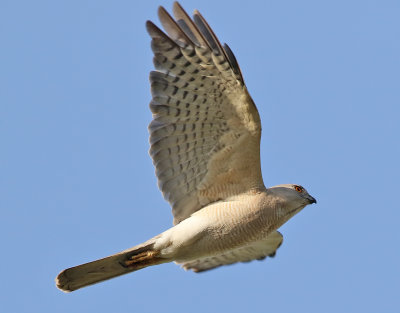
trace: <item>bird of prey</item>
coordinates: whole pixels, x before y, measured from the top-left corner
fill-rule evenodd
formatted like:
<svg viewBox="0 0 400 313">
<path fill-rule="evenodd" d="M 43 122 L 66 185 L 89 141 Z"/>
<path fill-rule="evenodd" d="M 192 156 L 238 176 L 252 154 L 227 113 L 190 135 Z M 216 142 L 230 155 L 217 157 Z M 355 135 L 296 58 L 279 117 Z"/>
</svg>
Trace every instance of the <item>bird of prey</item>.
<svg viewBox="0 0 400 313">
<path fill-rule="evenodd" d="M 307 205 L 317 202 L 301 185 L 287 184 L 266 188 L 263 182 L 260 163 L 260 149 L 261 127 L 259 114 L 245 84 L 235 56 L 226 44 L 222 45 L 202 15 L 196 9 L 192 19 L 176 1 L 173 6 L 173 17 L 161 6 L 157 12 L 165 33 L 149 20 L 145 25 L 152 39 L 151 46 L 154 53 L 154 70 L 150 74 L 152 100 L 149 106 L 154 116 L 149 126 L 151 148 L 150 153 L 155 167 L 160 189 L 172 208 L 174 226 L 143 243 L 108 257 L 64 270 L 56 278 L 56 286 L 63 291 L 68 292 L 150 266 L 174 261 L 185 269 L 202 272 L 224 265 L 262 259 L 274 255 L 284 239 L 277 229 Z"/>
</svg>

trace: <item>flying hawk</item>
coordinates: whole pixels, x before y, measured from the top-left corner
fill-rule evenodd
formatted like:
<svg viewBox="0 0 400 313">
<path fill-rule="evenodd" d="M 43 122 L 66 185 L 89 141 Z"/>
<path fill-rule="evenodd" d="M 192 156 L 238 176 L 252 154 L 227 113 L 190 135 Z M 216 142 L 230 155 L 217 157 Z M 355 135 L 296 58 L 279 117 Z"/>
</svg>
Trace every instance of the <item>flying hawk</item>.
<svg viewBox="0 0 400 313">
<path fill-rule="evenodd" d="M 284 239 L 277 229 L 308 204 L 317 203 L 301 185 L 286 184 L 268 188 L 264 186 L 260 164 L 261 123 L 257 109 L 248 91 L 235 56 L 227 45 L 221 45 L 210 26 L 196 9 L 192 20 L 176 1 L 173 6 L 173 17 L 161 6 L 157 12 L 165 33 L 149 20 L 146 24 L 147 30 L 152 39 L 151 46 L 154 53 L 154 70 L 150 74 L 152 100 L 150 104 L 153 119 L 149 126 L 151 147 L 150 152 L 156 171 L 160 188 L 166 200 L 171 204 L 174 221 L 173 227 L 141 244 L 108 257 L 64 270 L 56 278 L 57 288 L 67 292 L 150 266 L 174 261 L 184 268 L 199 272 L 232 263 L 263 259 L 274 255 Z"/>
</svg>

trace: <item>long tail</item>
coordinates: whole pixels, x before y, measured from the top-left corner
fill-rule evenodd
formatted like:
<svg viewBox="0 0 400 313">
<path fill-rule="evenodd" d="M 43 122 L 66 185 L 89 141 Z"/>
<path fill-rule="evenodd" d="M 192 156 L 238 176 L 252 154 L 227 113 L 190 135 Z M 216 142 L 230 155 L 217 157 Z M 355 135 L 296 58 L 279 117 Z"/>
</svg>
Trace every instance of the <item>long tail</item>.
<svg viewBox="0 0 400 313">
<path fill-rule="evenodd" d="M 153 249 L 154 244 L 154 240 L 149 240 L 149 241 L 137 246 L 102 259 L 101 259 L 64 270 L 56 277 L 56 284 L 59 289 L 65 292 L 69 292 L 106 280 L 138 270 L 146 267 L 163 263 L 170 262 L 170 260 L 159 257 L 159 251 Z"/>
</svg>

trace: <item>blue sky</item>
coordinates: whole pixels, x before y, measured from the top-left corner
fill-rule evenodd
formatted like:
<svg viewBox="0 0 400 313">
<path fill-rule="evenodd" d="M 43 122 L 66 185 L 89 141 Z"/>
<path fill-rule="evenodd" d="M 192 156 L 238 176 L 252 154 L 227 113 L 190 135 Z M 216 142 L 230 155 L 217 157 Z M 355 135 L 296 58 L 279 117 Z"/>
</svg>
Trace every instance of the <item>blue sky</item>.
<svg viewBox="0 0 400 313">
<path fill-rule="evenodd" d="M 318 204 L 306 208 L 280 229 L 286 239 L 274 259 L 231 266 L 202 274 L 186 272 L 172 263 L 150 268 L 66 295 L 55 288 L 53 279 L 61 269 L 103 257 L 141 242 L 172 226 L 170 208 L 159 193 L 150 156 L 147 127 L 150 121 L 148 72 L 152 69 L 152 57 L 144 24 L 147 18 L 157 22 L 156 11 L 159 4 L 171 9 L 171 1 L 6 1 L 0 2 L 0 138 L 0 213 L 1 260 L 0 312 L 287 312 L 397 312 L 399 308 L 400 272 L 399 195 L 400 153 L 400 3 L 396 1 L 252 1 L 181 1 L 188 11 L 198 8 L 208 20 L 222 42 L 227 42 L 236 54 L 250 92 L 259 108 L 263 127 L 261 155 L 264 180 L 267 186 L 285 183 L 301 183 L 318 200 Z"/>
</svg>

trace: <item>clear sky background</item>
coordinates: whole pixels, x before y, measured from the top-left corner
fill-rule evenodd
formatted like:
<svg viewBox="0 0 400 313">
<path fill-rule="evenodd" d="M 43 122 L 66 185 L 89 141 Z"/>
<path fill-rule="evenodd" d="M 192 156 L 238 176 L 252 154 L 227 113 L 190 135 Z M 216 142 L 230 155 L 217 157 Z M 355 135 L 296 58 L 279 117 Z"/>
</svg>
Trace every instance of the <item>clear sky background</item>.
<svg viewBox="0 0 400 313">
<path fill-rule="evenodd" d="M 0 213 L 1 263 L 0 272 L 0 312 L 8 312 L 267 312 L 400 312 L 400 298 L 399 170 L 400 152 L 400 1 L 207 1 L 181 1 L 190 13 L 197 7 L 208 20 L 221 40 L 229 44 L 237 57 L 249 89 L 259 109 L 263 127 L 261 156 L 265 184 L 299 183 L 318 199 L 318 204 L 307 207 L 280 229 L 284 236 L 284 243 L 274 259 L 231 266 L 201 274 L 186 272 L 173 263 L 150 268 L 69 294 L 62 293 L 54 286 L 54 278 L 62 269 L 109 255 L 137 244 L 170 227 L 172 222 L 170 207 L 159 192 L 150 157 L 147 126 L 150 121 L 148 72 L 153 68 L 150 41 L 143 25 L 148 18 L 158 23 L 156 12 L 159 4 L 171 9 L 171 1 L 0 1 Z"/>
</svg>

